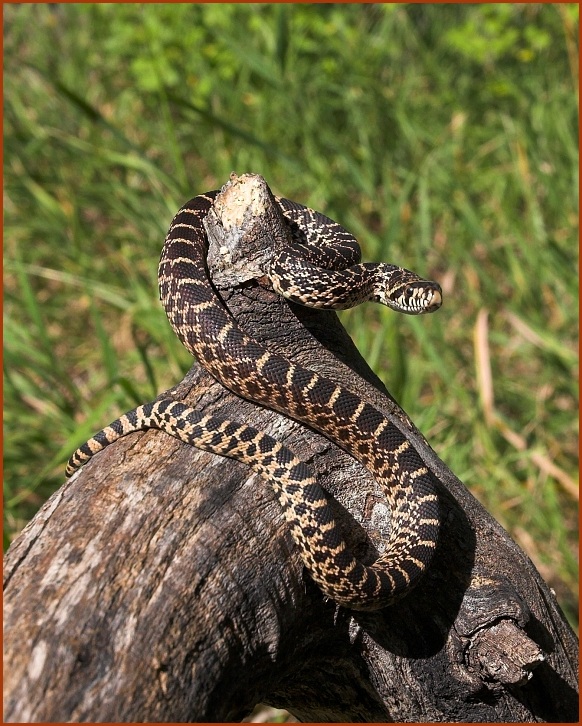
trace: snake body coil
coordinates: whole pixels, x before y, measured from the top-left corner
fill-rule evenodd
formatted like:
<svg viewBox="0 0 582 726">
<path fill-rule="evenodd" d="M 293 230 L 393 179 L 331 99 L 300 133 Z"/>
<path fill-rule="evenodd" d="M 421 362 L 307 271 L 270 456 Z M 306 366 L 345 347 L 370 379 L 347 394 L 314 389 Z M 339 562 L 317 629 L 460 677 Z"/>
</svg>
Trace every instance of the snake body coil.
<svg viewBox="0 0 582 726">
<path fill-rule="evenodd" d="M 267 478 L 273 485 L 306 567 L 325 594 L 341 605 L 360 610 L 374 610 L 389 605 L 411 590 L 426 569 L 436 546 L 439 524 L 438 504 L 433 476 L 404 435 L 376 408 L 333 381 L 267 350 L 241 330 L 214 292 L 206 270 L 207 241 L 202 222 L 218 192 L 210 192 L 190 200 L 174 217 L 165 242 L 159 266 L 160 296 L 172 326 L 185 346 L 213 376 L 236 394 L 283 413 L 323 433 L 367 467 L 382 487 L 392 511 L 392 531 L 383 554 L 369 567 L 352 556 L 333 517 L 325 495 L 307 467 L 279 442 L 252 427 L 204 415 L 180 402 L 165 398 L 139 407 L 116 420 L 75 451 L 67 467 L 68 476 L 100 450 L 122 436 L 141 429 L 159 428 L 193 446 L 242 461 Z M 429 312 L 441 306 L 440 286 L 393 265 L 360 265 L 358 243 L 344 229 L 326 217 L 291 201 L 276 199 L 293 232 L 295 243 L 272 262 L 269 275 L 276 290 L 290 299 L 317 307 L 348 307 L 369 298 L 409 313 Z"/>
</svg>

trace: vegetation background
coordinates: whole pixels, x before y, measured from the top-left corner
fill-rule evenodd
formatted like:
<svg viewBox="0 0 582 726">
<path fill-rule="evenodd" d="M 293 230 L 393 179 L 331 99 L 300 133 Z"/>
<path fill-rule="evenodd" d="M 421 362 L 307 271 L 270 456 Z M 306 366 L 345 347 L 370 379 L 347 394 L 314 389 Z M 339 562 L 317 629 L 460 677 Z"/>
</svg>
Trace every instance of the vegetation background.
<svg viewBox="0 0 582 726">
<path fill-rule="evenodd" d="M 223 185 L 232 170 L 263 174 L 275 192 L 319 209 L 348 228 L 360 239 L 366 259 L 396 262 L 442 282 L 445 303 L 436 315 L 416 319 L 368 305 L 341 316 L 361 351 L 443 459 L 530 555 L 575 625 L 577 609 L 578 6 L 573 4 L 373 5 L 20 4 L 4 6 L 4 397 L 5 545 L 63 482 L 63 464 L 77 445 L 116 416 L 179 381 L 192 361 L 172 332 L 157 297 L 156 267 L 165 233 L 175 211 L 192 195 Z"/>
</svg>

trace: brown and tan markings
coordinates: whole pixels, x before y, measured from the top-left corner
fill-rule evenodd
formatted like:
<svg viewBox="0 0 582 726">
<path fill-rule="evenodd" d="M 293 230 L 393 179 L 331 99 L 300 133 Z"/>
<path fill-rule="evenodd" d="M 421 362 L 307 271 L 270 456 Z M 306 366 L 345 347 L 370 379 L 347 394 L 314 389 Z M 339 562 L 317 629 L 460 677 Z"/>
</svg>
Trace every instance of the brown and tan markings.
<svg viewBox="0 0 582 726">
<path fill-rule="evenodd" d="M 172 327 L 184 345 L 213 376 L 238 395 L 281 412 L 320 431 L 367 467 L 382 487 L 391 510 L 392 531 L 383 554 L 369 567 L 354 558 L 335 522 L 325 494 L 306 465 L 277 440 L 249 426 L 204 415 L 182 403 L 167 399 L 145 404 L 121 416 L 79 448 L 70 459 L 66 472 L 68 476 L 101 450 L 129 432 L 151 428 L 160 429 L 192 446 L 244 462 L 272 483 L 304 563 L 324 593 L 339 604 L 353 609 L 374 610 L 387 606 L 409 592 L 428 567 L 436 546 L 439 527 L 439 513 L 434 478 L 408 440 L 380 411 L 337 383 L 267 350 L 241 330 L 213 292 L 206 269 L 207 240 L 202 223 L 218 192 L 212 191 L 191 200 L 175 215 L 164 244 L 159 267 L 160 295 Z M 314 307 L 344 308 L 372 299 L 402 312 L 417 314 L 435 311 L 442 304 L 439 284 L 424 280 L 406 269 L 386 264 L 361 264 L 358 243 L 347 231 L 329 218 L 289 200 L 276 198 L 293 234 L 293 245 L 276 255 L 268 273 L 275 290 L 293 301 Z"/>
</svg>

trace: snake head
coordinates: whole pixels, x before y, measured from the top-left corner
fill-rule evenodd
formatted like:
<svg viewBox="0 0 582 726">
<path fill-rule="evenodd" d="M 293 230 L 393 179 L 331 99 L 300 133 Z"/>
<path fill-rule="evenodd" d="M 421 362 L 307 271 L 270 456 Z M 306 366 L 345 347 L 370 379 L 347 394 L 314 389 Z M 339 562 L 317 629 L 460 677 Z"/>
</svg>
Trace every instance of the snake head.
<svg viewBox="0 0 582 726">
<path fill-rule="evenodd" d="M 377 276 L 378 281 L 374 287 L 373 300 L 387 306 L 396 311 L 413 315 L 434 312 L 442 305 L 442 289 L 437 282 L 423 279 L 410 270 L 392 265 L 382 264 L 382 274 Z"/>
</svg>

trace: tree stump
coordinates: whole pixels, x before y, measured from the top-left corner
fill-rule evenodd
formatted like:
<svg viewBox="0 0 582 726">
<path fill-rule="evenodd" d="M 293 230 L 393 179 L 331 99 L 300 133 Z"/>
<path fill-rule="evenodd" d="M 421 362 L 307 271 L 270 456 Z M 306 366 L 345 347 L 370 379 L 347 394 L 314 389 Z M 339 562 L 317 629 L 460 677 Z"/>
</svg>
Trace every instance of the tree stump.
<svg viewBox="0 0 582 726">
<path fill-rule="evenodd" d="M 158 430 L 129 435 L 99 454 L 56 492 L 13 544 L 5 557 L 5 722 L 238 722 L 259 702 L 286 709 L 305 722 L 481 722 L 578 721 L 577 642 L 556 601 L 528 558 L 444 465 L 361 358 L 334 313 L 299 308 L 275 296 L 263 276 L 265 258 L 288 234 L 263 178 L 231 176 L 208 217 L 210 275 L 227 306 L 246 331 L 273 350 L 343 383 L 382 410 L 407 436 L 438 479 L 443 522 L 438 548 L 428 573 L 412 593 L 396 605 L 374 613 L 351 612 L 326 599 L 303 568 L 271 487 L 241 464 L 190 448 Z M 322 436 L 278 414 L 238 399 L 195 364 L 171 395 L 209 413 L 250 423 L 281 440 L 310 465 L 327 491 L 350 546 L 365 561 L 374 560 L 390 527 L 390 512 L 375 482 L 354 460 Z"/>
</svg>

